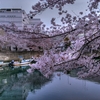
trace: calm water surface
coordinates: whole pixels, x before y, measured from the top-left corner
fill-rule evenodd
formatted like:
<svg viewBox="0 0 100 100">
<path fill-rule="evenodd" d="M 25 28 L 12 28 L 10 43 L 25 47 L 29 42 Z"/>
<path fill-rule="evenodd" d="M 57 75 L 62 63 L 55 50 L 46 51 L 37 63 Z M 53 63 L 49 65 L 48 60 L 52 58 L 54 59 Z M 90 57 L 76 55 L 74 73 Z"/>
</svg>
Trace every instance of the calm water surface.
<svg viewBox="0 0 100 100">
<path fill-rule="evenodd" d="M 0 76 L 0 100 L 100 100 L 100 83 L 93 82 L 84 80 L 80 80 L 74 77 L 71 77 L 67 75 L 60 72 L 55 72 L 51 80 L 47 80 L 43 79 L 44 77 L 40 75 L 40 74 L 36 72 L 33 76 L 29 76 L 29 78 L 27 73 L 19 73 L 11 75 L 5 76 Z M 58 74 L 59 73 L 62 75 L 58 76 Z M 27 79 L 29 80 L 26 80 Z"/>
<path fill-rule="evenodd" d="M 71 77 L 65 74 L 61 73 L 61 76 L 57 76 L 57 73 L 54 73 L 54 77 L 53 77 L 52 81 L 51 81 L 43 86 L 42 85 L 41 89 L 35 89 L 35 91 L 28 92 L 28 94 L 26 100 L 100 100 L 100 84 L 98 83 L 88 81 L 84 80 L 80 80 L 76 78 Z"/>
</svg>

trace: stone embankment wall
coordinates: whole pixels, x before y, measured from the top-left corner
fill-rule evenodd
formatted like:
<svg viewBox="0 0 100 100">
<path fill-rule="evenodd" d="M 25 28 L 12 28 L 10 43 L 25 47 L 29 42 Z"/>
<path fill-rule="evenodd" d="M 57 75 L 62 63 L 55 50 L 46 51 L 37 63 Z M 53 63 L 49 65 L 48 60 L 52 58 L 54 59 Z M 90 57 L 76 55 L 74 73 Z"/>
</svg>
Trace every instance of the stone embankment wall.
<svg viewBox="0 0 100 100">
<path fill-rule="evenodd" d="M 3 52 L 0 52 L 0 60 L 6 61 L 15 60 L 20 60 L 21 57 L 25 58 L 23 59 L 28 59 L 32 57 L 32 56 L 36 57 L 34 56 L 39 56 L 43 53 L 41 52 L 12 52 L 7 51 Z"/>
</svg>

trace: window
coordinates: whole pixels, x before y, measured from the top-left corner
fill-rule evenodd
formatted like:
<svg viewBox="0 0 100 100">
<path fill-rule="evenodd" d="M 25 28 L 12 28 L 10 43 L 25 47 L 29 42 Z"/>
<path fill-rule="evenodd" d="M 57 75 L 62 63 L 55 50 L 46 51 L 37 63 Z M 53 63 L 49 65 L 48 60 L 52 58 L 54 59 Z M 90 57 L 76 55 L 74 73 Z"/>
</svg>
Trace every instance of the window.
<svg viewBox="0 0 100 100">
<path fill-rule="evenodd" d="M 7 11 L 11 11 L 11 9 L 7 9 Z"/>
<path fill-rule="evenodd" d="M 0 17 L 4 17 L 6 16 L 2 15 Z"/>
<path fill-rule="evenodd" d="M 33 19 L 32 15 L 30 18 Z"/>
</svg>

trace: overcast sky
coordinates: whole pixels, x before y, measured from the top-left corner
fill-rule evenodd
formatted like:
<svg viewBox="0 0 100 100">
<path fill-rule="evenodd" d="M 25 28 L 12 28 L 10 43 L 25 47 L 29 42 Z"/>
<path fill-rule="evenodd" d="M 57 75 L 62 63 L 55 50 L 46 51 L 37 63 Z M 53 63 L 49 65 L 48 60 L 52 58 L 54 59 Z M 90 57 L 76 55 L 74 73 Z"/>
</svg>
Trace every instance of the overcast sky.
<svg viewBox="0 0 100 100">
<path fill-rule="evenodd" d="M 26 11 L 27 14 L 30 10 L 32 10 L 32 5 L 33 5 L 37 2 L 39 1 L 37 0 L 0 0 L 0 9 L 3 8 L 21 8 Z M 88 0 L 76 0 L 75 4 L 73 5 L 67 5 L 63 8 L 66 9 L 71 13 L 74 14 L 74 13 L 78 15 L 80 11 L 84 11 L 84 14 L 88 13 L 86 12 L 85 11 L 87 7 L 87 1 L 90 1 Z M 42 21 L 48 26 L 50 26 L 50 19 L 53 17 L 57 18 L 57 22 L 60 23 L 59 19 L 61 18 L 57 13 L 57 12 L 56 8 L 55 10 L 48 10 L 50 9 L 47 10 L 41 14 L 40 14 L 35 17 L 40 18 L 41 18 Z"/>
</svg>

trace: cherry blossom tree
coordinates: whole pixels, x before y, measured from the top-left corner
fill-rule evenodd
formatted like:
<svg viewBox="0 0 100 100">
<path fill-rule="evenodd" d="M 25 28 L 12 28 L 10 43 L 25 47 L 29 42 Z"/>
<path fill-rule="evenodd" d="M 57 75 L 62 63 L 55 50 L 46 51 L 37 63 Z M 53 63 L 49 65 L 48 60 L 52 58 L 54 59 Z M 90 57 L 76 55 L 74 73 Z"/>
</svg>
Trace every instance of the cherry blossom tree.
<svg viewBox="0 0 100 100">
<path fill-rule="evenodd" d="M 58 10 L 58 14 L 61 15 L 66 12 L 66 16 L 61 18 L 62 23 L 66 23 L 66 26 L 62 27 L 56 24 L 55 21 L 57 19 L 53 18 L 51 19 L 51 23 L 54 25 L 51 27 L 52 31 L 49 29 L 47 29 L 47 33 L 49 33 L 49 38 L 53 38 L 59 36 L 60 38 L 61 40 L 57 39 L 55 39 L 57 40 L 52 42 L 54 42 L 54 46 L 51 50 L 45 51 L 44 50 L 44 55 L 38 59 L 36 60 L 39 61 L 35 64 L 30 65 L 31 67 L 31 71 L 29 68 L 28 72 L 33 71 L 36 69 L 40 70 L 40 71 L 44 76 L 49 77 L 54 71 L 61 70 L 65 72 L 70 71 L 73 69 L 77 68 L 81 68 L 81 69 L 77 74 L 80 78 L 84 78 L 88 77 L 99 76 L 100 74 L 100 22 L 99 18 L 98 7 L 100 0 L 90 0 L 89 3 L 88 7 L 90 11 L 91 12 L 82 17 L 73 16 L 66 11 L 63 10 L 62 7 L 67 4 L 74 4 L 75 0 L 40 0 L 36 5 L 32 6 L 33 10 L 34 11 L 30 13 L 34 15 L 33 16 L 43 11 L 48 8 L 53 9 L 53 8 L 57 8 Z M 68 49 L 62 52 L 61 51 L 57 52 L 56 49 L 57 46 L 58 48 L 59 42 L 61 43 L 63 39 L 62 40 L 61 37 L 63 36 L 68 36 L 71 42 L 72 49 L 68 48 Z M 83 38 L 79 38 L 80 35 L 83 35 Z M 80 12 L 80 15 L 84 14 L 82 13 L 84 12 Z"/>
<path fill-rule="evenodd" d="M 3 38 L 1 37 L 4 44 L 4 40 L 7 36 L 7 42 L 12 43 L 21 47 L 28 50 L 30 48 L 34 49 L 35 47 L 42 48 L 44 54 L 41 57 L 35 58 L 38 61 L 34 64 L 30 64 L 30 69 L 26 70 L 30 73 L 31 73 L 35 70 L 33 69 L 38 69 L 45 77 L 49 78 L 50 74 L 51 76 L 54 71 L 62 70 L 66 73 L 74 69 L 80 69 L 77 74 L 80 78 L 92 77 L 96 76 L 100 76 L 100 23 L 99 6 L 100 0 L 89 0 L 88 5 L 89 14 L 85 15 L 84 16 L 83 12 L 79 12 L 79 16 L 72 16 L 72 14 L 69 14 L 68 11 L 63 9 L 63 8 L 66 4 L 70 4 L 74 5 L 74 4 L 76 0 L 40 0 L 40 1 L 33 6 L 32 5 L 33 11 L 29 12 L 31 16 L 34 16 L 41 12 L 45 11 L 47 8 L 52 9 L 56 8 L 57 10 L 58 8 L 58 13 L 59 15 L 66 14 L 61 19 L 62 24 L 65 26 L 59 25 L 55 22 L 56 18 L 52 18 L 51 21 L 52 26 L 49 28 L 44 29 L 46 25 L 43 24 L 43 23 L 38 26 L 37 25 L 37 29 L 41 27 L 44 33 L 44 30 L 45 34 L 42 33 L 38 30 L 37 32 L 36 30 L 31 32 L 26 28 L 25 30 L 16 30 L 15 26 L 13 25 L 12 24 L 13 28 L 4 26 L 3 27 L 7 32 Z M 69 43 L 70 41 L 70 45 L 68 45 L 66 49 L 64 43 Z M 64 38 L 67 37 L 68 41 Z M 10 32 L 7 31 L 11 30 L 10 31 Z M 12 34 L 15 33 L 17 34 Z"/>
</svg>

